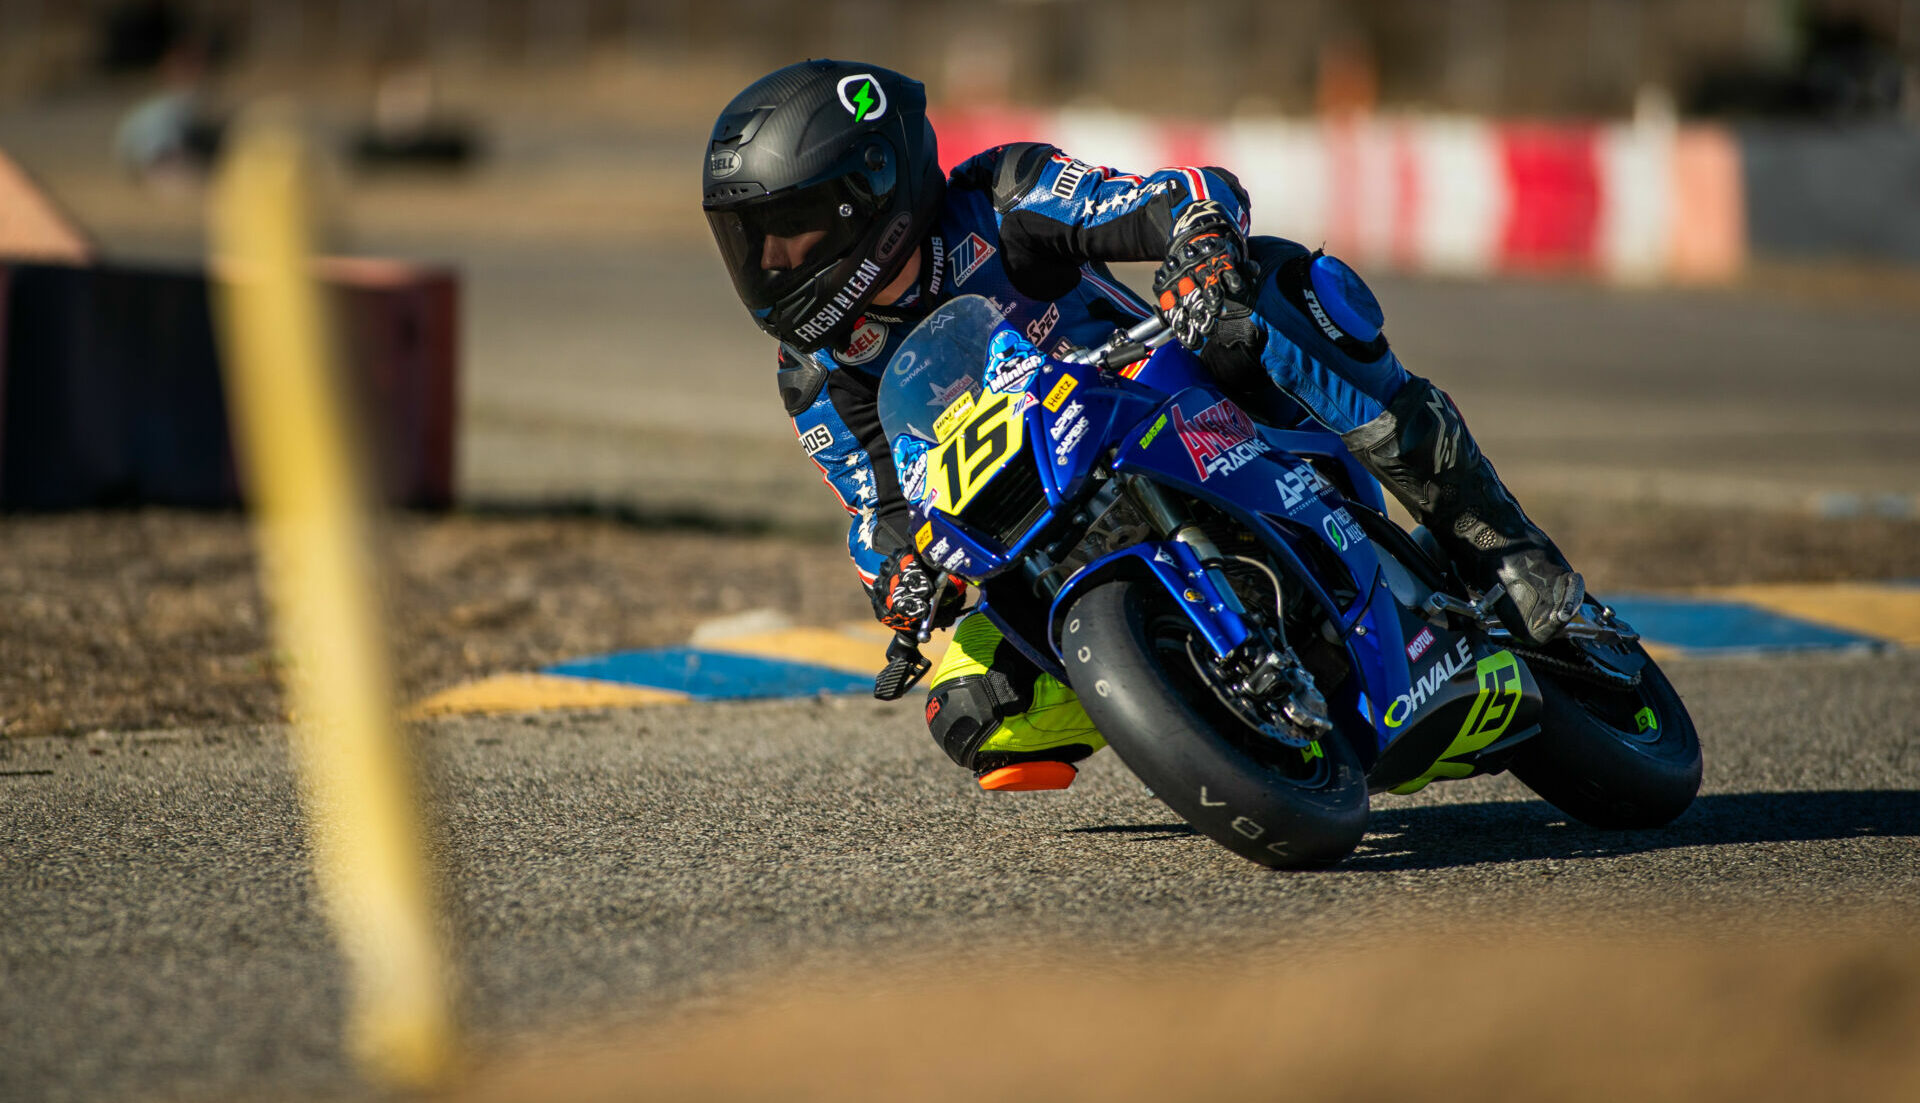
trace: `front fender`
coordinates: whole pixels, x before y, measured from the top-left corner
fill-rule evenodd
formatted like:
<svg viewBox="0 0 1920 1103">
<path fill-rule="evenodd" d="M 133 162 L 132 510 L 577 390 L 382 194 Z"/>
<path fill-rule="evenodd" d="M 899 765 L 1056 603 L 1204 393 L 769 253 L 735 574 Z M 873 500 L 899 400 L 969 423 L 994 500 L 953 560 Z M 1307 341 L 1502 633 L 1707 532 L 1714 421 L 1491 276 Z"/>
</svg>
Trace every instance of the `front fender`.
<svg viewBox="0 0 1920 1103">
<path fill-rule="evenodd" d="M 1094 586 L 1118 576 L 1151 577 L 1161 584 L 1217 654 L 1225 655 L 1245 641 L 1250 633 L 1238 610 L 1238 601 L 1219 586 L 1189 546 L 1175 541 L 1138 543 L 1098 559 L 1076 573 L 1054 598 L 1050 614 L 1048 642 L 1058 655 L 1066 614 L 1078 597 Z"/>
</svg>

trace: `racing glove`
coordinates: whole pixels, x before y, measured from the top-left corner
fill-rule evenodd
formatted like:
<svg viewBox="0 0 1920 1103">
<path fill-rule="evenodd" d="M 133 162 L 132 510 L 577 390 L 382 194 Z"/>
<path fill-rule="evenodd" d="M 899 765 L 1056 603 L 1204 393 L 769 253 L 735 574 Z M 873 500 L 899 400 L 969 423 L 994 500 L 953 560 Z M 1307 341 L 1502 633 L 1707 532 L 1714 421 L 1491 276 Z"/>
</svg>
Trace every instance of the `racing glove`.
<svg viewBox="0 0 1920 1103">
<path fill-rule="evenodd" d="M 1238 228 L 1217 201 L 1205 200 L 1190 203 L 1175 223 L 1166 258 L 1155 274 L 1153 289 L 1160 316 L 1172 329 L 1175 339 L 1190 350 L 1199 351 L 1226 315 L 1251 313 L 1245 301 L 1251 286 L 1243 271 L 1246 243 Z"/>
<path fill-rule="evenodd" d="M 926 618 L 933 599 L 938 573 L 927 569 L 912 551 L 902 550 L 888 557 L 869 593 L 876 617 L 881 624 L 893 630 L 911 632 L 917 630 Z M 964 607 L 966 583 L 957 577 L 948 576 L 948 586 L 942 593 L 931 627 L 944 628 L 957 620 Z"/>
</svg>

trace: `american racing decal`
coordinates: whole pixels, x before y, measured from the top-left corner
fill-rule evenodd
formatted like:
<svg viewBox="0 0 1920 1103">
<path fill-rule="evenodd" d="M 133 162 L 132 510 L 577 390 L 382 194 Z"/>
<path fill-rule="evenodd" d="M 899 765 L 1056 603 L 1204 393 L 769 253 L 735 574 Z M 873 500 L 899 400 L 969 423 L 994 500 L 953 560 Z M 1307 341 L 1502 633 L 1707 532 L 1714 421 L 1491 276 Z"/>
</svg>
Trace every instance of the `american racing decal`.
<svg viewBox="0 0 1920 1103">
<path fill-rule="evenodd" d="M 1386 711 L 1384 719 L 1387 727 L 1398 728 L 1420 709 L 1438 688 L 1464 670 L 1472 660 L 1468 641 L 1464 638 L 1459 640 L 1454 651 L 1441 655 L 1430 668 L 1417 678 L 1407 693 L 1396 698 Z"/>
<path fill-rule="evenodd" d="M 952 254 L 955 288 L 959 287 L 989 259 L 995 254 L 996 250 L 976 233 L 970 233 L 967 238 L 954 247 Z"/>
<path fill-rule="evenodd" d="M 1070 199 L 1086 174 L 1091 171 L 1092 166 L 1084 162 L 1056 153 L 1050 159 L 1064 166 L 1055 180 L 1050 190 L 1055 197 L 1062 199 Z"/>
<path fill-rule="evenodd" d="M 1224 399 L 1188 420 L 1178 406 L 1172 411 L 1173 427 L 1185 446 L 1200 479 L 1204 481 L 1216 474 L 1230 474 L 1254 458 L 1271 450 L 1270 446 L 1259 437 L 1253 423 L 1246 413 L 1229 400 Z"/>
<path fill-rule="evenodd" d="M 972 376 L 964 376 L 943 388 L 936 385 L 931 388 L 933 395 L 933 405 L 944 406 L 954 401 L 960 396 L 970 392 L 978 385 Z"/>
<path fill-rule="evenodd" d="M 1435 641 L 1431 628 L 1423 628 L 1406 646 L 1406 654 L 1409 662 L 1418 660 Z"/>
<path fill-rule="evenodd" d="M 824 425 L 815 425 L 800 437 L 800 442 L 806 454 L 810 457 L 831 446 L 833 442 L 833 433 Z"/>
<path fill-rule="evenodd" d="M 885 114 L 888 104 L 885 92 L 870 73 L 860 73 L 843 78 L 838 82 L 837 91 L 839 100 L 852 116 L 855 122 L 865 122 L 880 118 Z"/>
<path fill-rule="evenodd" d="M 884 350 L 890 332 L 886 325 L 863 318 L 853 331 L 845 348 L 834 353 L 834 357 L 842 363 L 849 365 L 857 365 L 873 359 Z"/>
<path fill-rule="evenodd" d="M 1276 480 L 1276 489 L 1282 498 L 1285 508 L 1291 512 L 1299 507 L 1303 502 L 1316 497 L 1322 491 L 1330 488 L 1331 484 L 1309 463 L 1300 463 Z"/>
</svg>

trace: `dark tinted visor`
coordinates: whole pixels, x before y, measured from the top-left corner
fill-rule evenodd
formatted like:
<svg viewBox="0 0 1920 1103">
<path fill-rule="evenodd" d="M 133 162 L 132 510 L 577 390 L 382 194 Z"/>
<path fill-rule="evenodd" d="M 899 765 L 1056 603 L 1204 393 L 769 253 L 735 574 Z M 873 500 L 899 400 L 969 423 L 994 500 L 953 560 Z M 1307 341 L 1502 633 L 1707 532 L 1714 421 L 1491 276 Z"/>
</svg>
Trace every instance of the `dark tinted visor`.
<svg viewBox="0 0 1920 1103">
<path fill-rule="evenodd" d="M 866 189 L 864 181 L 857 174 L 706 213 L 740 297 L 751 309 L 767 308 L 848 254 L 864 236 L 880 212 L 882 203 Z"/>
</svg>

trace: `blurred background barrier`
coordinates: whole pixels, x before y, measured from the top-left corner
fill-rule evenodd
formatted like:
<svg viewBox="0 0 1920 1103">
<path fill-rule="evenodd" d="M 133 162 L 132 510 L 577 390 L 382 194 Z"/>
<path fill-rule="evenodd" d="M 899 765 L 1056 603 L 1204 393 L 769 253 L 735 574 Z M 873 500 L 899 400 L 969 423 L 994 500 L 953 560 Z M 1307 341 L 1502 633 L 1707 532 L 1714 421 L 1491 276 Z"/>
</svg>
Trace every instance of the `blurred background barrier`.
<svg viewBox="0 0 1920 1103">
<path fill-rule="evenodd" d="M 0 265 L 0 508 L 62 509 L 139 504 L 229 508 L 240 502 L 210 313 L 208 277 L 198 272 L 119 265 L 6 264 Z M 445 269 L 391 262 L 339 259 L 320 262 L 319 271 L 338 304 L 343 344 L 387 499 L 397 505 L 440 508 L 453 502 L 458 320 L 457 278 Z"/>
<path fill-rule="evenodd" d="M 399 459 L 450 455 L 459 496 L 471 505 L 615 508 L 650 518 L 832 529 L 842 522 L 804 464 L 767 381 L 769 345 L 741 313 L 697 210 L 695 165 L 717 109 L 757 75 L 806 55 L 865 58 L 925 80 L 949 163 L 1003 138 L 1036 138 L 1124 172 L 1199 161 L 1232 169 L 1250 188 L 1257 229 L 1346 254 L 1379 288 L 1408 361 L 1476 401 L 1490 448 L 1525 478 L 1590 493 L 1596 454 L 1622 461 L 1609 492 L 1793 505 L 1831 493 L 1910 496 L 1905 445 L 1862 434 L 1885 410 L 1849 409 L 1842 430 L 1786 460 L 1778 444 L 1785 409 L 1842 401 L 1794 374 L 1811 356 L 1767 329 L 1772 307 L 1730 305 L 1780 296 L 1863 311 L 1907 311 L 1920 286 L 1911 230 L 1920 214 L 1910 178 L 1920 150 L 1920 0 L 935 0 L 911 5 L 864 0 L 487 0 L 483 3 L 391 0 L 0 0 L 0 146 L 55 196 L 72 238 L 119 267 L 155 260 L 188 272 L 203 265 L 204 175 L 235 112 L 264 95 L 295 95 L 310 111 L 329 163 L 315 173 L 344 250 L 457 265 L 460 274 L 458 447 L 432 440 L 387 450 Z M 1708 392 L 1716 431 L 1661 437 L 1662 446 L 1711 458 L 1718 481 L 1665 479 L 1647 447 L 1578 449 L 1534 427 L 1576 405 L 1654 433 L 1648 415 L 1611 406 L 1629 393 L 1675 411 Z M 1886 332 L 1821 328 L 1820 357 L 1888 363 Z M 1736 390 L 1705 383 L 1736 356 L 1751 418 L 1729 417 Z M 1749 384 L 1759 363 L 1795 401 L 1768 405 Z M 1557 406 L 1527 398 L 1543 386 L 1568 389 Z M 1572 348 L 1579 316 L 1608 316 Z M 1467 323 L 1483 298 L 1493 322 Z"/>
<path fill-rule="evenodd" d="M 1253 197 L 1253 229 L 1321 246 L 1372 269 L 1468 276 L 1556 273 L 1590 274 L 1624 282 L 1724 282 L 1738 275 L 1747 252 L 1740 156 L 1733 133 L 1719 127 L 1652 123 L 1611 125 L 1506 123 L 1471 117 L 1375 116 L 1309 120 L 1247 120 L 1208 124 L 1071 109 L 1054 112 L 944 112 L 935 121 L 948 166 L 981 149 L 1010 141 L 1045 138 L 1075 156 L 1128 173 L 1176 163 L 1230 166 Z"/>
<path fill-rule="evenodd" d="M 1911 125 L 1887 124 L 1840 129 L 1803 125 L 1742 126 L 1739 139 L 1753 250 L 1782 259 L 1817 259 L 1839 255 L 1867 258 L 1889 264 L 1920 265 L 1920 135 Z"/>
</svg>

